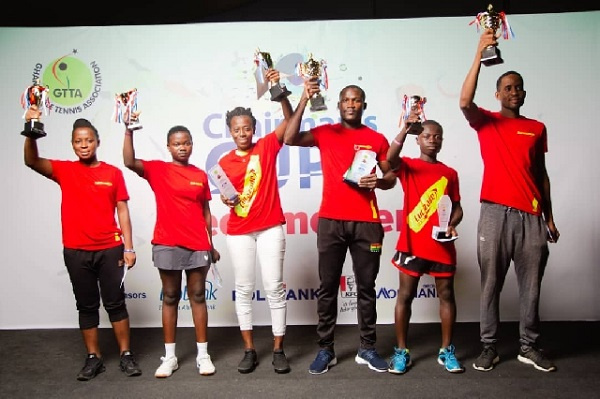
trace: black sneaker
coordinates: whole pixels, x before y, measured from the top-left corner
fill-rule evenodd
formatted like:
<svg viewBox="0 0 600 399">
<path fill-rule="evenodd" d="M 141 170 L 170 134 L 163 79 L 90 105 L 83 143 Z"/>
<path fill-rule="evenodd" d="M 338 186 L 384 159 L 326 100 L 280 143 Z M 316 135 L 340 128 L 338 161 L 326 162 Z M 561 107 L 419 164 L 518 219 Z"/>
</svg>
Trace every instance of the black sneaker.
<svg viewBox="0 0 600 399">
<path fill-rule="evenodd" d="M 102 359 L 98 357 L 93 353 L 87 355 L 84 367 L 80 371 L 77 375 L 77 380 L 82 381 L 87 381 L 92 379 L 100 373 L 105 372 L 105 367 Z"/>
<path fill-rule="evenodd" d="M 287 373 L 291 370 L 289 364 L 283 349 L 273 351 L 273 359 L 272 364 L 274 367 L 274 371 L 279 374 L 283 374 Z"/>
<path fill-rule="evenodd" d="M 130 351 L 126 351 L 121 354 L 120 361 L 120 367 L 121 371 L 125 373 L 129 377 L 142 375 L 142 371 L 136 361 L 132 352 Z"/>
<path fill-rule="evenodd" d="M 248 349 L 244 351 L 244 356 L 238 366 L 238 371 L 243 374 L 249 373 L 253 372 L 258 364 L 257 355 L 256 351 L 253 349 Z"/>
<path fill-rule="evenodd" d="M 536 369 L 547 372 L 555 371 L 556 368 L 552 361 L 545 357 L 545 355 L 539 350 L 533 347 L 521 347 L 517 359 L 523 363 L 533 365 Z"/>
<path fill-rule="evenodd" d="M 495 365 L 499 362 L 499 357 L 494 344 L 485 344 L 482 352 L 473 364 L 473 368 L 479 371 L 489 371 L 493 369 Z"/>
</svg>

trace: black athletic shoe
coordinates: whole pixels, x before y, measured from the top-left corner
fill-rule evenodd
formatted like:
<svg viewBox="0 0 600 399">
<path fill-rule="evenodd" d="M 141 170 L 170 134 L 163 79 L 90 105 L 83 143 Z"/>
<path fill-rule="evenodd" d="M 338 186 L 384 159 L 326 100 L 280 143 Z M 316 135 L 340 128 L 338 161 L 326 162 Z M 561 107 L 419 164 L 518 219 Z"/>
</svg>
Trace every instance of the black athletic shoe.
<svg viewBox="0 0 600 399">
<path fill-rule="evenodd" d="M 526 364 L 532 365 L 538 370 L 548 372 L 555 371 L 556 368 L 552 361 L 547 358 L 539 349 L 532 347 L 521 347 L 518 357 L 517 356 L 518 360 Z"/>
<path fill-rule="evenodd" d="M 101 373 L 105 371 L 105 367 L 102 359 L 98 357 L 93 353 L 87 355 L 84 367 L 80 371 L 77 375 L 77 380 L 82 381 L 87 381 L 92 379 Z"/>
<path fill-rule="evenodd" d="M 495 365 L 499 362 L 499 357 L 494 344 L 485 344 L 482 351 L 480 355 L 473 364 L 473 368 L 479 371 L 489 371 L 493 369 Z"/>
<path fill-rule="evenodd" d="M 243 359 L 241 361 L 238 366 L 238 371 L 244 374 L 253 372 L 258 364 L 257 355 L 256 351 L 253 349 L 245 350 Z"/>
<path fill-rule="evenodd" d="M 142 370 L 137 363 L 132 352 L 130 351 L 126 351 L 121 354 L 120 361 L 120 367 L 121 371 L 125 373 L 129 377 L 134 376 L 138 376 L 142 374 Z"/>
<path fill-rule="evenodd" d="M 274 367 L 274 371 L 279 374 L 284 374 L 290 372 L 290 368 L 289 363 L 283 349 L 273 351 L 273 359 L 272 364 Z"/>
</svg>

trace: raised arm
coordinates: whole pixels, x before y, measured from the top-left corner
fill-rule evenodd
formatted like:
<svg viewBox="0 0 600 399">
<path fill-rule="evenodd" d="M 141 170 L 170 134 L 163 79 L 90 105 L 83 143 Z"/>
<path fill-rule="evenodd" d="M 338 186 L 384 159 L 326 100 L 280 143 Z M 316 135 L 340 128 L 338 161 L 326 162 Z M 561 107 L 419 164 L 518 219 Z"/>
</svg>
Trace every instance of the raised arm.
<svg viewBox="0 0 600 399">
<path fill-rule="evenodd" d="M 280 101 L 284 118 L 283 122 L 279 124 L 275 130 L 275 133 L 279 141 L 279 142 L 283 142 L 285 130 L 287 126 L 288 122 L 292 115 L 293 111 L 289 98 L 286 96 Z M 267 71 L 266 78 L 273 83 L 278 83 L 280 80 L 280 72 L 274 69 L 270 69 Z"/>
<path fill-rule="evenodd" d="M 417 115 L 410 115 L 407 120 L 402 122 L 401 130 L 394 139 L 390 142 L 390 147 L 387 154 L 387 158 L 391 168 L 393 171 L 397 171 L 399 167 L 401 161 L 400 157 L 400 153 L 402 149 L 408 133 L 408 127 L 410 123 L 418 122 L 419 118 Z"/>
<path fill-rule="evenodd" d="M 129 169 L 133 171 L 141 177 L 143 177 L 144 168 L 143 167 L 143 162 L 135 157 L 135 151 L 133 143 L 133 131 L 126 127 L 125 129 L 123 149 L 123 155 L 124 165 Z"/>
<path fill-rule="evenodd" d="M 39 155 L 37 144 L 37 139 L 26 137 L 24 144 L 24 161 L 25 165 L 40 174 L 49 178 L 52 174 L 52 164 L 48 159 L 42 158 Z M 33 105 L 26 111 L 25 118 L 28 123 L 33 119 L 39 119 L 41 115 L 41 112 L 36 105 Z"/>
<path fill-rule="evenodd" d="M 397 180 L 396 170 L 398 171 L 401 162 L 400 153 L 402 149 L 408 133 L 408 123 L 417 122 L 418 120 L 418 116 L 410 115 L 407 121 L 403 121 L 401 129 L 397 135 L 391 142 L 387 154 L 387 159 L 389 166 L 389 170 L 384 174 L 382 178 L 387 185 L 392 184 L 391 188 L 396 184 Z"/>
<path fill-rule="evenodd" d="M 300 126 L 302 121 L 302 117 L 307 103 L 310 97 L 320 91 L 318 81 L 316 77 L 313 77 L 304 81 L 304 90 L 295 111 L 293 113 L 288 122 L 284 135 L 284 141 L 286 145 L 308 147 L 314 145 L 314 138 L 310 131 L 300 132 Z"/>
<path fill-rule="evenodd" d="M 482 116 L 482 113 L 474 102 L 474 98 L 477 86 L 479 73 L 481 68 L 481 53 L 483 49 L 491 45 L 497 44 L 496 38 L 493 29 L 487 29 L 482 34 L 480 38 L 475 56 L 472 64 L 463 83 L 460 96 L 459 106 L 465 117 L 471 124 L 478 122 Z"/>
</svg>

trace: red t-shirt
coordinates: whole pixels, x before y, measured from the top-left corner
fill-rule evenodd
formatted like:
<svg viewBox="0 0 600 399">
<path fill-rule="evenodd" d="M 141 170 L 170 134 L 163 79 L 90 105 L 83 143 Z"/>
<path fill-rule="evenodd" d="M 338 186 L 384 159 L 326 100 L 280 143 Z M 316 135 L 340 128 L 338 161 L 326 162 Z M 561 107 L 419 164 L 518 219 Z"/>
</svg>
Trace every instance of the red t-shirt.
<svg viewBox="0 0 600 399">
<path fill-rule="evenodd" d="M 547 150 L 547 135 L 545 125 L 538 121 L 524 117 L 512 118 L 507 118 L 498 113 L 479 108 L 485 117 L 479 125 L 470 125 L 477 131 L 484 168 L 480 200 L 492 202 L 521 210 L 536 215 L 541 215 L 541 193 L 542 171 L 537 169 L 538 160 Z"/>
<path fill-rule="evenodd" d="M 152 161 L 143 161 L 144 177 L 149 183 L 155 195 L 157 215 L 152 244 L 171 246 L 178 246 L 197 251 L 207 251 L 211 249 L 211 242 L 203 212 L 203 204 L 211 199 L 211 195 L 206 173 L 202 170 L 193 165 L 184 166 L 158 160 Z"/>
<path fill-rule="evenodd" d="M 128 201 L 129 197 L 121 170 L 111 165 L 101 162 L 96 167 L 90 167 L 78 161 L 72 161 L 50 160 L 52 167 L 52 174 L 51 179 L 57 182 L 61 188 L 62 198 L 61 205 L 62 239 L 65 248 L 94 251 L 112 248 L 121 244 L 121 231 L 117 224 L 115 217 L 115 210 L 118 201 Z"/>
<path fill-rule="evenodd" d="M 278 154 L 282 146 L 276 135 L 271 133 L 258 140 L 247 154 L 242 156 L 236 154 L 236 150 L 230 151 L 218 162 L 240 195 L 240 203 L 235 207 L 231 209 L 227 227 L 227 234 L 234 235 L 240 235 L 262 230 L 278 225 L 285 224 L 285 218 L 281 206 L 278 185 L 276 162 Z"/>
<path fill-rule="evenodd" d="M 319 212 L 319 217 L 339 220 L 373 222 L 380 222 L 380 216 L 375 191 L 361 189 L 343 181 L 343 177 L 353 161 L 356 151 L 366 149 L 374 151 L 377 155 L 378 162 L 386 161 L 389 144 L 385 136 L 364 125 L 357 129 L 347 129 L 339 123 L 323 125 L 310 129 L 315 141 L 315 146 L 319 148 L 323 177 L 323 187 L 322 200 Z"/>
<path fill-rule="evenodd" d="M 402 185 L 404 193 L 403 221 L 396 247 L 397 251 L 408 253 L 417 257 L 440 263 L 452 265 L 456 265 L 456 252 L 454 242 L 438 242 L 432 238 L 432 232 L 433 226 L 439 226 L 437 208 L 440 198 L 445 194 L 449 196 L 453 203 L 460 201 L 458 173 L 441 162 L 431 163 L 415 158 L 402 157 L 399 169 L 396 173 Z"/>
</svg>

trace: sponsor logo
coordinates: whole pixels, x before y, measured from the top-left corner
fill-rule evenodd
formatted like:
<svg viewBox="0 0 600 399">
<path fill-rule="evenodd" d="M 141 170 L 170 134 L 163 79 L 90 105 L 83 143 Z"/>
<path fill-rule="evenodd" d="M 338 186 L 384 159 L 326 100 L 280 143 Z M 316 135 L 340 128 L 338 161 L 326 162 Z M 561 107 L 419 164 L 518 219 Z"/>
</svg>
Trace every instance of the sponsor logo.
<svg viewBox="0 0 600 399">
<path fill-rule="evenodd" d="M 535 133 L 531 132 L 528 132 L 518 131 L 517 134 L 518 135 L 533 136 L 535 136 Z"/>
<path fill-rule="evenodd" d="M 216 305 L 218 288 L 216 286 L 212 281 L 207 280 L 205 284 L 205 298 L 207 305 L 207 310 L 216 310 Z M 187 285 L 185 285 L 182 290 L 178 307 L 179 310 L 187 310 L 191 309 L 189 302 L 190 301 L 187 288 Z M 161 303 L 158 307 L 160 311 L 162 309 L 163 293 L 162 288 L 159 295 Z"/>
<path fill-rule="evenodd" d="M 147 297 L 147 296 L 146 292 L 126 292 L 125 295 L 126 299 L 146 299 Z"/>
<path fill-rule="evenodd" d="M 48 95 L 51 105 L 50 110 L 54 113 L 70 115 L 80 113 L 93 105 L 100 94 L 102 87 L 102 76 L 101 69 L 97 62 L 82 59 L 78 54 L 78 50 L 74 49 L 71 53 L 59 57 L 45 64 L 40 62 L 35 65 L 32 74 L 32 80 L 34 84 L 38 78 L 43 85 L 48 87 Z"/>
<path fill-rule="evenodd" d="M 286 293 L 285 297 L 286 301 L 297 301 L 316 300 L 318 296 L 318 288 L 304 288 L 302 289 L 286 289 Z M 258 302 L 262 302 L 267 300 L 267 296 L 263 291 L 259 290 L 255 290 L 252 296 L 252 300 Z M 236 291 L 232 289 L 231 294 L 232 301 L 236 301 Z"/>
<path fill-rule="evenodd" d="M 415 295 L 415 299 L 425 299 L 438 298 L 436 289 L 435 284 L 427 283 L 429 284 L 422 284 L 417 290 Z M 376 299 L 388 299 L 395 300 L 397 297 L 397 288 L 390 288 L 382 287 L 377 290 Z"/>
<path fill-rule="evenodd" d="M 357 290 L 355 276 L 353 275 L 342 275 L 340 278 L 340 296 L 343 298 L 357 298 Z"/>
</svg>

